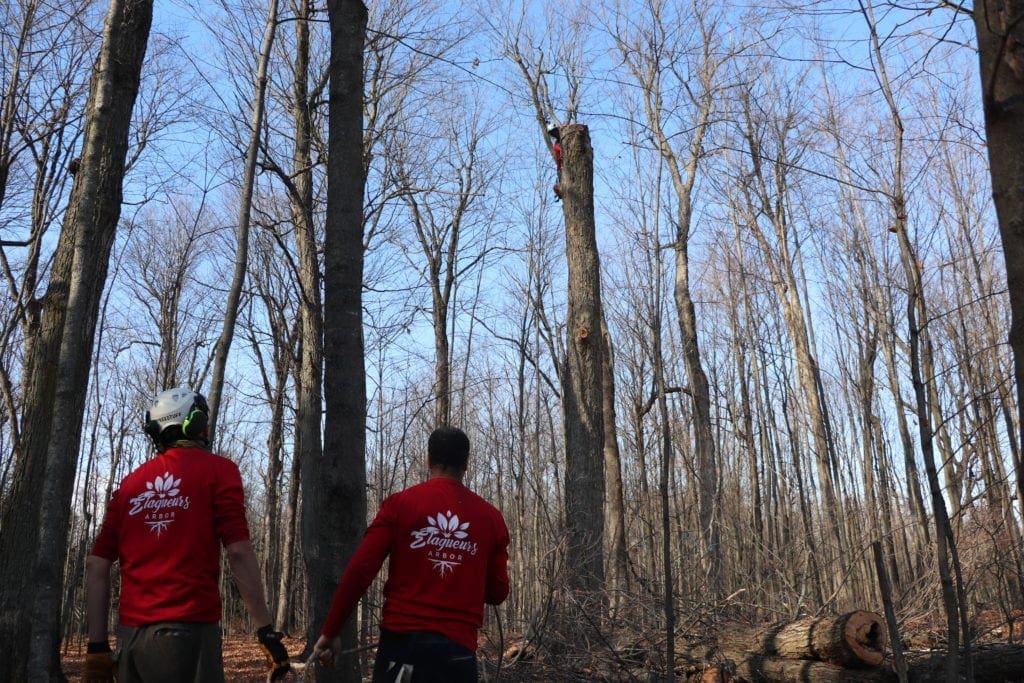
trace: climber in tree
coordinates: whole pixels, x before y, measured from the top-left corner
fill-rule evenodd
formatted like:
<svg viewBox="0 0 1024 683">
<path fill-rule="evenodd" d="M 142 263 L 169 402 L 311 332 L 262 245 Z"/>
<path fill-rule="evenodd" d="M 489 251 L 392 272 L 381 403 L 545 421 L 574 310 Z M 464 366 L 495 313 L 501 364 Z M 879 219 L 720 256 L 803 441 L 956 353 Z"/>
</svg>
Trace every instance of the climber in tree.
<svg viewBox="0 0 1024 683">
<path fill-rule="evenodd" d="M 552 137 L 553 143 L 552 148 L 556 164 L 556 182 L 553 188 L 554 193 L 559 200 L 563 197 L 560 182 L 560 177 L 562 165 L 562 148 L 560 142 L 561 139 L 559 127 L 553 124 L 547 124 L 547 134 Z"/>
</svg>

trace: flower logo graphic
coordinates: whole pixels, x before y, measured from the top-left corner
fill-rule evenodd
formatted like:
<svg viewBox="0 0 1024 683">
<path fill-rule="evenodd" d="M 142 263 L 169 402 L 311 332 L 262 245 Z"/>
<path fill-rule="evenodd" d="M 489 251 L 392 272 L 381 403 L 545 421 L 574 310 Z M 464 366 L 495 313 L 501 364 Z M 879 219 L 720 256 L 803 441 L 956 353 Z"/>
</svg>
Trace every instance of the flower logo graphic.
<svg viewBox="0 0 1024 683">
<path fill-rule="evenodd" d="M 176 519 L 179 512 L 187 511 L 191 505 L 190 497 L 182 494 L 181 480 L 168 471 L 145 483 L 145 489 L 130 499 L 129 516 L 143 514 L 143 523 L 159 538 Z"/>
<path fill-rule="evenodd" d="M 460 539 L 465 539 L 468 535 L 465 530 L 470 526 L 468 522 L 460 524 L 460 521 L 457 515 L 453 515 L 450 510 L 445 513 L 440 513 L 434 517 L 428 516 L 427 520 L 430 525 L 420 531 L 430 534 L 440 534 L 447 538 L 452 537 Z"/>
<path fill-rule="evenodd" d="M 165 472 L 163 476 L 157 476 L 153 482 L 146 482 L 146 487 L 161 498 L 168 497 L 172 497 L 178 495 L 181 482 L 181 478 L 175 479 L 171 473 Z"/>
<path fill-rule="evenodd" d="M 454 573 L 455 568 L 462 564 L 464 555 L 476 555 L 478 544 L 470 539 L 467 531 L 471 523 L 461 521 L 457 515 L 449 511 L 427 516 L 428 526 L 409 532 L 413 539 L 409 547 L 414 549 L 427 548 L 427 558 L 441 577 Z"/>
</svg>

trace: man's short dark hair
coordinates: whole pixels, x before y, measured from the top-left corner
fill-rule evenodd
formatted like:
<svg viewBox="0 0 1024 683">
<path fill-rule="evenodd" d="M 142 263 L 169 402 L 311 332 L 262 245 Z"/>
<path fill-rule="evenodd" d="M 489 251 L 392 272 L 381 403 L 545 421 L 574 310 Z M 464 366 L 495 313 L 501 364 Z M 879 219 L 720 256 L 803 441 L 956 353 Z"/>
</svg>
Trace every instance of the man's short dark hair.
<svg viewBox="0 0 1024 683">
<path fill-rule="evenodd" d="M 434 430 L 428 440 L 428 457 L 430 466 L 439 466 L 460 471 L 465 470 L 467 466 L 470 447 L 468 436 L 460 429 L 449 426 L 443 426 Z"/>
</svg>

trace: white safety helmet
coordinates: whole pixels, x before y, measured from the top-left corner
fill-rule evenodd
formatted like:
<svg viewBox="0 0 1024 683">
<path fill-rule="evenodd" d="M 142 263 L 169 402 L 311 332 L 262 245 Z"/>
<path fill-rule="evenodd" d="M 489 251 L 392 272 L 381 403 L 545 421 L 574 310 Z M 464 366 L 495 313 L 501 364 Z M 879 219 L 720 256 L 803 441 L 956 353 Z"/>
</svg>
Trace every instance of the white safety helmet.
<svg viewBox="0 0 1024 683">
<path fill-rule="evenodd" d="M 145 415 L 145 431 L 156 441 L 168 427 L 180 426 L 183 438 L 193 439 L 202 436 L 206 429 L 209 419 L 209 408 L 203 395 L 188 388 L 179 387 L 163 391 L 156 396 L 150 408 Z"/>
<path fill-rule="evenodd" d="M 546 132 L 547 130 L 548 135 L 554 136 L 554 135 L 558 134 L 559 130 L 558 126 L 553 123 L 548 123 L 546 127 Z"/>
</svg>

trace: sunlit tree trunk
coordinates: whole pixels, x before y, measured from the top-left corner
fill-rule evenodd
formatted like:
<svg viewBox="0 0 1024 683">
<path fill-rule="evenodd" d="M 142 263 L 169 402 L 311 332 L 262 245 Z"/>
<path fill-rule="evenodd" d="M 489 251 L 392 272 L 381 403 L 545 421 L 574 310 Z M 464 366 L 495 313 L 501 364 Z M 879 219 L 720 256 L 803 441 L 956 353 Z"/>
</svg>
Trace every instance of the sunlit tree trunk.
<svg viewBox="0 0 1024 683">
<path fill-rule="evenodd" d="M 840 477 L 832 427 L 821 379 L 821 368 L 812 346 L 807 314 L 796 272 L 800 240 L 795 235 L 796 226 L 793 221 L 795 196 L 793 159 L 801 155 L 801 147 L 807 143 L 799 139 L 799 119 L 793 110 L 796 93 L 782 93 L 773 120 L 766 121 L 762 112 L 764 101 L 754 104 L 756 96 L 748 92 L 743 95 L 744 123 L 743 137 L 748 149 L 750 168 L 740 185 L 743 196 L 743 229 L 757 242 L 779 303 L 795 358 L 795 364 L 811 438 L 810 443 L 824 504 L 828 534 L 836 541 L 833 557 L 841 557 L 845 546 L 843 521 L 840 508 Z"/>
<path fill-rule="evenodd" d="M 434 424 L 449 425 L 452 419 L 452 358 L 453 310 L 459 285 L 471 268 L 481 263 L 486 256 L 487 239 L 474 230 L 474 210 L 487 188 L 488 170 L 480 152 L 485 134 L 471 111 L 459 110 L 460 116 L 441 125 L 444 133 L 440 141 L 440 150 L 413 146 L 395 162 L 403 200 L 409 211 L 411 225 L 424 260 L 413 264 L 430 293 L 430 319 L 434 340 Z"/>
<path fill-rule="evenodd" d="M 681 353 L 689 382 L 689 394 L 693 403 L 694 447 L 697 464 L 699 519 L 701 530 L 701 558 L 712 600 L 722 597 L 722 549 L 717 506 L 719 497 L 719 468 L 712 428 L 710 390 L 700 350 L 697 313 L 691 284 L 689 248 L 693 231 L 693 195 L 699 169 L 705 158 L 705 144 L 709 135 L 712 118 L 723 95 L 717 80 L 723 60 L 716 51 L 717 22 L 710 12 L 698 10 L 694 16 L 666 16 L 673 10 L 660 0 L 651 0 L 631 20 L 644 22 L 644 27 L 634 38 L 621 31 L 616 35 L 619 50 L 633 77 L 639 84 L 648 128 L 658 152 L 664 161 L 676 196 L 674 229 L 675 272 L 673 294 L 679 325 Z M 674 87 L 673 77 L 680 48 L 673 43 L 677 38 L 670 26 L 678 20 L 693 28 L 692 51 L 696 54 L 694 86 L 678 89 L 688 94 L 682 103 L 692 114 L 686 121 L 691 128 L 682 152 L 673 143 L 678 131 L 665 129 L 679 104 L 665 90 Z"/>
<path fill-rule="evenodd" d="M 109 256 L 121 212 L 122 188 L 132 111 L 138 90 L 152 15 L 152 1 L 112 0 L 109 6 L 102 46 L 93 72 L 80 165 L 61 232 L 37 338 L 26 371 L 22 450 L 18 453 L 12 486 L 0 511 L 0 575 L 7 577 L 0 589 L 0 639 L 11 649 L 0 665 L 0 680 L 27 680 L 32 676 L 59 677 L 59 624 L 62 571 L 66 551 L 71 499 L 98 308 L 106 279 Z"/>
<path fill-rule="evenodd" d="M 569 275 L 567 324 L 567 355 L 562 381 L 565 444 L 566 452 L 565 493 L 566 522 L 569 532 L 567 559 L 574 587 L 586 593 L 596 593 L 604 588 L 603 543 L 605 487 L 602 377 L 604 358 L 601 324 L 602 319 L 600 271 L 594 225 L 593 153 L 587 127 L 577 124 L 562 128 L 562 141 L 565 159 L 562 176 L 563 207 L 566 225 L 566 251 Z"/>
<path fill-rule="evenodd" d="M 303 464 L 317 463 L 322 459 L 323 339 L 323 320 L 320 265 L 317 249 L 317 232 L 313 212 L 313 181 L 311 95 L 309 84 L 310 54 L 310 19 L 312 8 L 310 0 L 294 0 L 296 15 L 292 110 L 295 138 L 292 163 L 293 186 L 290 195 L 290 212 L 294 224 L 298 265 L 300 337 L 296 373 L 296 431 L 286 515 L 280 582 L 276 615 L 278 624 L 283 627 L 289 620 L 290 579 L 292 575 L 295 552 L 294 543 L 298 513 L 298 495 Z"/>
<path fill-rule="evenodd" d="M 609 609 L 613 618 L 624 601 L 629 585 L 625 531 L 625 507 L 623 490 L 621 458 L 616 421 L 615 384 L 612 341 L 606 324 L 602 319 L 602 337 L 604 345 L 605 360 L 602 371 L 604 424 L 604 464 L 607 496 L 605 518 L 606 525 L 605 534 L 607 553 L 607 582 L 610 596 Z"/>
<path fill-rule="evenodd" d="M 7 437 L 1 449 L 0 489 L 6 491 L 20 444 L 24 377 L 9 360 L 18 355 L 27 360 L 35 356 L 33 348 L 40 329 L 43 304 L 40 282 L 45 282 L 53 244 L 43 237 L 60 223 L 74 158 L 79 152 L 80 140 L 79 123 L 88 93 L 88 76 L 101 32 L 91 24 L 87 9 L 92 0 L 78 0 L 56 7 L 34 0 L 8 4 L 0 12 L 0 23 L 6 24 L 2 70 L 5 86 L 0 98 L 0 210 L 4 210 L 4 233 L 0 243 L 0 268 L 9 303 L 8 314 L 0 323 L 0 417 L 6 424 L 0 426 L 0 437 Z M 65 52 L 57 69 L 51 67 L 51 54 Z M 20 195 L 32 204 L 29 211 L 15 205 Z"/>
</svg>

